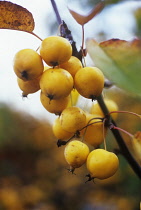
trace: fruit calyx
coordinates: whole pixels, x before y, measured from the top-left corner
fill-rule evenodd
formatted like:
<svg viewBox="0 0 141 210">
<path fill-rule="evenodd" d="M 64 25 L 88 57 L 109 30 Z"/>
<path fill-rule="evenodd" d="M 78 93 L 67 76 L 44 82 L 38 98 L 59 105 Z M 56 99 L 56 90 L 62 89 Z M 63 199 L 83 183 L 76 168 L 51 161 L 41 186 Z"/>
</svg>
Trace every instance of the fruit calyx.
<svg viewBox="0 0 141 210">
<path fill-rule="evenodd" d="M 65 145 L 69 142 L 68 141 L 64 141 L 60 139 L 58 139 L 57 144 L 58 147 L 62 147 L 60 146 Z"/>
<path fill-rule="evenodd" d="M 53 65 L 53 69 L 54 68 L 60 64 L 56 61 L 51 61 L 50 63 L 52 67 Z"/>
<path fill-rule="evenodd" d="M 28 80 L 28 75 L 27 70 L 25 70 L 21 72 L 21 74 L 22 78 Z"/>
<path fill-rule="evenodd" d="M 84 176 L 89 178 L 84 182 L 86 183 L 90 181 L 93 181 L 93 183 L 95 178 L 93 176 L 92 178 L 90 174 L 86 174 L 88 175 Z"/>
<path fill-rule="evenodd" d="M 28 94 L 27 94 L 23 92 L 22 93 L 22 98 L 27 98 Z"/>
<path fill-rule="evenodd" d="M 97 97 L 94 95 L 90 95 L 89 98 L 92 99 L 92 103 L 94 100 L 97 100 Z"/>
<path fill-rule="evenodd" d="M 74 172 L 75 170 L 76 169 L 70 166 L 69 170 L 68 168 L 67 170 L 71 173 L 75 175 L 76 175 Z"/>
<path fill-rule="evenodd" d="M 47 94 L 47 96 L 50 100 L 50 101 L 54 99 L 54 95 L 52 94 Z"/>
</svg>

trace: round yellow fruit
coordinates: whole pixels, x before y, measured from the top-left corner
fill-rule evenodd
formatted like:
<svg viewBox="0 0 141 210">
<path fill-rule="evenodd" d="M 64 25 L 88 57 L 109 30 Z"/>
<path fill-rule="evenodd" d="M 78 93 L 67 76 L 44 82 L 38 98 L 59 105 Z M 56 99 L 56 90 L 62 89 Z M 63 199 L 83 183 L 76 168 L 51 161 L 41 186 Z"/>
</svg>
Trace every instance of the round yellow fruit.
<svg viewBox="0 0 141 210">
<path fill-rule="evenodd" d="M 63 129 L 69 132 L 70 132 L 74 133 L 82 128 L 86 125 L 86 115 L 85 113 L 81 108 L 77 107 L 73 106 L 75 107 L 68 107 L 65 109 L 63 111 L 60 116 L 61 125 Z"/>
<path fill-rule="evenodd" d="M 78 70 L 82 68 L 82 64 L 80 60 L 76 57 L 75 56 L 71 56 L 69 60 L 66 62 L 61 64 L 60 67 L 68 71 L 72 76 L 74 78 L 75 75 Z"/>
<path fill-rule="evenodd" d="M 114 111 L 118 111 L 118 105 L 114 101 L 109 99 L 105 99 L 104 101 L 106 106 L 107 106 L 107 107 L 109 111 L 110 112 Z M 94 103 L 91 108 L 90 113 L 95 114 L 102 115 L 100 116 L 104 117 L 104 113 L 103 113 L 101 108 L 100 107 L 98 103 Z M 114 113 L 110 115 L 112 116 L 114 120 L 117 119 L 118 113 Z"/>
<path fill-rule="evenodd" d="M 28 94 L 31 94 L 37 92 L 39 89 L 40 91 L 40 84 L 39 86 L 40 78 L 41 78 L 39 75 L 39 77 L 32 80 L 26 81 L 23 80 L 17 77 L 17 81 L 19 88 L 23 91 L 22 94 L 23 97 L 27 97 Z"/>
<path fill-rule="evenodd" d="M 99 119 L 96 118 L 101 118 L 101 116 L 100 115 L 96 115 L 87 113 L 86 116 L 86 123 L 88 126 L 82 130 L 81 135 L 83 131 L 84 139 L 88 144 L 89 144 L 95 147 L 96 148 L 102 143 L 103 143 L 105 137 L 107 132 L 107 128 L 103 126 L 103 122 Z"/>
<path fill-rule="evenodd" d="M 42 41 L 40 48 L 40 54 L 43 59 L 46 63 L 47 65 L 52 66 L 56 66 L 69 60 L 72 54 L 72 47 L 69 41 L 65 38 L 58 36 L 50 36 L 46 38 Z"/>
<path fill-rule="evenodd" d="M 73 88 L 73 79 L 70 73 L 65 70 L 61 68 L 51 68 L 47 70 L 43 72 L 43 73 L 40 80 L 40 87 L 42 91 L 50 100 L 55 99 L 60 99 L 68 96 L 71 92 Z"/>
<path fill-rule="evenodd" d="M 75 89 L 73 89 L 70 94 L 70 99 L 68 105 L 68 107 L 75 106 L 77 103 L 80 95 L 79 94 L 77 90 Z"/>
<path fill-rule="evenodd" d="M 90 174 L 91 178 L 105 179 L 110 177 L 114 175 L 118 169 L 119 165 L 119 160 L 117 156 L 117 155 L 112 152 L 107 151 L 103 149 L 96 149 L 92 151 L 91 151 L 88 156 L 86 164 L 88 170 Z"/>
<path fill-rule="evenodd" d="M 14 58 L 14 62 L 13 66 L 15 74 L 21 79 L 25 80 L 25 81 L 34 79 L 40 76 L 43 72 L 44 68 L 42 59 L 40 55 L 35 51 L 31 49 L 23 49 L 16 53 L 16 54 Z"/>
<path fill-rule="evenodd" d="M 62 128 L 60 120 L 60 117 L 59 117 L 55 119 L 53 123 L 52 128 L 54 134 L 57 139 L 63 140 L 67 140 L 74 135 L 74 134 L 67 131 Z"/>
<path fill-rule="evenodd" d="M 96 67 L 84 67 L 77 71 L 74 78 L 74 85 L 76 89 L 83 97 L 88 98 L 93 100 L 97 98 L 102 92 L 104 85 L 104 76 L 101 70 Z"/>
<path fill-rule="evenodd" d="M 86 161 L 89 153 L 89 147 L 84 143 L 76 139 L 73 139 L 73 140 L 69 142 L 65 148 L 64 153 L 65 158 L 67 162 L 71 167 L 73 169 L 81 167 Z"/>
<path fill-rule="evenodd" d="M 40 100 L 43 106 L 48 112 L 53 113 L 57 115 L 60 115 L 62 111 L 66 108 L 69 102 L 70 98 L 70 96 L 67 96 L 67 97 L 56 100 L 50 100 L 45 94 L 41 92 L 40 95 Z"/>
</svg>

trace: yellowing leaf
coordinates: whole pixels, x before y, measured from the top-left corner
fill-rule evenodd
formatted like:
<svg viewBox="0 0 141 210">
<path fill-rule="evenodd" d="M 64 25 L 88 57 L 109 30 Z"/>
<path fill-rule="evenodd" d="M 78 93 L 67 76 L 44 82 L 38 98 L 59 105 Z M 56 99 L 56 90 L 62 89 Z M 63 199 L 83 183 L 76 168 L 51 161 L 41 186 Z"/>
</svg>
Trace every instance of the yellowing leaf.
<svg viewBox="0 0 141 210">
<path fill-rule="evenodd" d="M 3 29 L 10 29 L 26 31 L 31 32 L 34 30 L 34 20 L 32 14 L 26 9 L 21 6 L 18 5 L 7 1 L 0 1 L 0 28 Z"/>
<path fill-rule="evenodd" d="M 97 15 L 104 7 L 104 2 L 99 2 L 101 3 L 97 4 L 95 8 L 87 15 L 86 16 L 79 14 L 76 12 L 70 9 L 69 10 L 74 19 L 79 23 L 77 24 L 83 25 L 90 21 L 93 17 Z"/>
<path fill-rule="evenodd" d="M 137 96 L 141 96 L 141 40 L 137 39 L 134 40 L 130 42 L 124 40 L 114 39 L 109 40 L 101 43 L 98 43 L 94 40 L 90 39 L 85 42 L 87 43 L 86 44 L 87 50 L 95 65 L 101 69 L 106 77 L 116 85 L 121 88 Z"/>
</svg>

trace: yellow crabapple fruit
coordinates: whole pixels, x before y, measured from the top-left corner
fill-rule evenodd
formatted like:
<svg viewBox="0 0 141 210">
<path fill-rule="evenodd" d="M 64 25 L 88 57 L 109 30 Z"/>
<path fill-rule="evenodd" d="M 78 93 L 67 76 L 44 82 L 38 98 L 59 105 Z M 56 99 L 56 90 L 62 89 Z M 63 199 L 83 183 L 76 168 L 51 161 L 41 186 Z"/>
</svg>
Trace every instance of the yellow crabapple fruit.
<svg viewBox="0 0 141 210">
<path fill-rule="evenodd" d="M 60 99 L 68 96 L 71 92 L 72 91 L 74 82 L 72 77 L 70 73 L 65 70 L 61 68 L 51 68 L 47 70 L 43 72 L 43 73 L 40 80 L 40 86 L 41 90 L 50 100 L 55 99 Z"/>
<path fill-rule="evenodd" d="M 70 99 L 68 105 L 68 107 L 73 106 L 75 106 L 77 104 L 79 96 L 80 96 L 77 90 L 75 89 L 73 89 L 70 94 Z"/>
<path fill-rule="evenodd" d="M 104 101 L 106 106 L 107 106 L 107 107 L 109 111 L 110 112 L 114 111 L 118 111 L 118 105 L 114 101 L 109 99 L 105 99 Z M 102 110 L 97 102 L 93 104 L 92 105 L 92 106 L 90 110 L 90 113 L 95 114 L 102 115 L 100 116 L 104 117 L 104 112 L 103 114 Z M 117 119 L 118 113 L 114 113 L 110 115 L 112 116 L 114 120 Z"/>
<path fill-rule="evenodd" d="M 95 147 L 96 148 L 102 143 L 103 143 L 105 137 L 107 132 L 107 129 L 104 125 L 103 127 L 103 123 L 101 119 L 97 119 L 99 118 L 103 118 L 99 115 L 91 114 L 87 113 L 86 116 L 86 126 L 87 124 L 86 128 L 84 128 L 81 132 L 81 136 L 83 133 L 84 137 L 85 142 L 86 142 L 91 145 Z"/>
<path fill-rule="evenodd" d="M 81 108 L 73 106 L 72 107 L 68 107 L 62 111 L 62 112 L 60 116 L 61 125 L 63 129 L 69 132 L 70 132 L 74 133 L 82 128 L 86 125 L 86 115 L 84 111 Z"/>
<path fill-rule="evenodd" d="M 69 102 L 70 98 L 70 96 L 69 96 L 62 98 L 61 98 L 57 100 L 50 100 L 42 91 L 40 94 L 40 100 L 43 106 L 48 112 L 53 113 L 57 115 L 60 115 L 62 111 L 66 108 Z"/>
<path fill-rule="evenodd" d="M 79 69 L 75 75 L 74 80 L 74 86 L 80 94 L 81 95 L 86 98 L 92 99 L 93 100 L 97 98 L 102 92 L 104 85 L 104 76 L 102 72 L 99 68 L 95 67 L 85 67 L 80 69 Z"/>
<path fill-rule="evenodd" d="M 69 41 L 65 38 L 58 36 L 50 36 L 46 38 L 42 41 L 40 48 L 40 54 L 42 58 L 46 63 L 47 65 L 52 66 L 57 66 L 64 62 L 65 62 L 70 59 L 70 58 L 72 54 L 72 47 Z"/>
<path fill-rule="evenodd" d="M 74 134 L 67 131 L 62 128 L 60 120 L 60 117 L 59 117 L 55 119 L 53 123 L 52 128 L 54 135 L 57 139 L 63 140 L 67 140 L 73 136 Z"/>
<path fill-rule="evenodd" d="M 91 178 L 105 179 L 110 177 L 114 175 L 118 169 L 119 165 L 119 160 L 117 156 L 117 155 L 112 152 L 107 151 L 103 149 L 96 149 L 92 151 L 88 154 L 86 165 L 89 172 Z"/>
<path fill-rule="evenodd" d="M 22 49 L 15 54 L 13 67 L 14 69 L 15 74 L 21 79 L 25 80 L 25 81 L 34 79 L 38 77 L 42 74 L 44 69 L 43 62 L 41 57 L 37 52 L 32 49 Z"/>
<path fill-rule="evenodd" d="M 76 57 L 75 56 L 71 56 L 69 60 L 64 63 L 63 62 L 60 66 L 60 68 L 62 68 L 68 71 L 72 76 L 74 78 L 75 75 L 78 70 L 82 68 L 82 64 L 80 60 Z"/>
<path fill-rule="evenodd" d="M 19 88 L 23 91 L 22 94 L 23 97 L 27 97 L 28 94 L 31 94 L 37 92 L 39 89 L 40 91 L 40 86 L 39 84 L 41 76 L 40 78 L 40 76 L 32 80 L 25 81 L 21 79 L 18 77 L 17 76 L 17 81 Z"/>
<path fill-rule="evenodd" d="M 51 68 L 50 66 L 44 66 L 44 71 L 45 71 Z"/>
<path fill-rule="evenodd" d="M 70 166 L 72 172 L 75 168 L 79 168 L 80 167 L 86 162 L 89 152 L 89 147 L 84 143 L 74 138 L 74 139 L 67 144 L 65 148 L 64 153 L 65 159 Z"/>
</svg>

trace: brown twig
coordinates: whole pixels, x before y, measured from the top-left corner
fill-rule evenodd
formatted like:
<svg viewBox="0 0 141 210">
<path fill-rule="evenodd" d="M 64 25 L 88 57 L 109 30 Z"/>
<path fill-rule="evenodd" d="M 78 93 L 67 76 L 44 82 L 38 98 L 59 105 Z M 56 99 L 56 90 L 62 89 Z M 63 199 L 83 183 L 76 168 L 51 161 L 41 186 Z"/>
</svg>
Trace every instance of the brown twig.
<svg viewBox="0 0 141 210">
<path fill-rule="evenodd" d="M 113 126 L 113 129 L 111 126 L 111 129 L 110 129 L 114 136 L 119 146 L 121 153 L 128 162 L 134 171 L 138 176 L 141 180 L 141 168 L 140 166 L 134 158 L 130 152 L 121 135 L 119 131 L 120 130 L 114 129 L 114 127 L 118 127 L 117 126 L 114 120 L 111 118 L 110 122 Z M 97 100 L 102 110 L 106 117 L 107 116 L 108 116 L 109 111 L 108 110 L 104 102 L 102 95 L 97 99 Z"/>
</svg>

